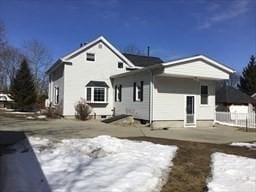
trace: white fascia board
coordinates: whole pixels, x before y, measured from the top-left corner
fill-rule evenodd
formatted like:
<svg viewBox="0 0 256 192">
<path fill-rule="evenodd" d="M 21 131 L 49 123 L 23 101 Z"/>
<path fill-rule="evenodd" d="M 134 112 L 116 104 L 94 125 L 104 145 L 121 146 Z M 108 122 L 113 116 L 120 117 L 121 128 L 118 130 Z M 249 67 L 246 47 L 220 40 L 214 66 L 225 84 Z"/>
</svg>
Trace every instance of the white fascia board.
<svg viewBox="0 0 256 192">
<path fill-rule="evenodd" d="M 90 42 L 76 50 L 71 53 L 67 55 L 62 58 L 61 59 L 61 60 L 66 61 L 71 57 L 76 54 L 87 49 L 87 48 L 100 41 L 101 41 L 107 45 L 112 51 L 126 62 L 129 66 L 129 67 L 134 68 L 135 68 L 134 64 L 130 61 L 121 53 L 110 43 L 102 36 L 101 36 L 96 39 Z"/>
<path fill-rule="evenodd" d="M 199 59 L 204 60 L 221 69 L 231 74 L 236 72 L 230 68 L 226 67 L 226 66 L 219 63 L 203 55 L 197 55 L 199 56 L 187 57 L 189 58 L 180 59 L 168 62 L 161 64 L 165 67 L 171 67 L 173 65 L 180 64 L 178 63 L 188 62 L 190 61 Z"/>
</svg>

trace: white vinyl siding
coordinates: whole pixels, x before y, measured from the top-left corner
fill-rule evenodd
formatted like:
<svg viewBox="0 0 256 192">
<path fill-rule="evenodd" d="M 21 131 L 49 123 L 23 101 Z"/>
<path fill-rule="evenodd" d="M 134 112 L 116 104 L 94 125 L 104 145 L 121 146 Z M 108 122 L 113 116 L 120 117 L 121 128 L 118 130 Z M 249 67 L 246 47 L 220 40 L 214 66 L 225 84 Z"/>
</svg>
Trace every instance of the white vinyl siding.
<svg viewBox="0 0 256 192">
<path fill-rule="evenodd" d="M 125 77 L 121 77 L 117 78 L 114 79 L 114 86 L 117 85 L 121 84 L 122 86 L 122 102 L 115 102 L 114 107 L 115 105 L 115 114 L 117 115 L 124 114 L 133 115 L 135 119 L 140 119 L 149 120 L 149 91 L 150 77 L 149 73 L 139 73 L 141 74 L 136 74 Z M 140 81 L 143 81 L 143 100 L 140 102 L 134 102 L 133 93 L 134 86 L 134 82 L 138 82 L 140 86 Z"/>
<path fill-rule="evenodd" d="M 86 86 L 90 81 L 104 81 L 110 87 L 106 90 L 107 102 L 106 104 L 96 105 L 93 106 L 93 113 L 97 115 L 113 115 L 114 92 L 114 88 L 111 81 L 110 76 L 121 73 L 126 72 L 125 62 L 123 69 L 118 68 L 117 65 L 118 62 L 123 62 L 120 58 L 115 55 L 104 43 L 101 43 L 102 47 L 99 49 L 99 43 L 93 46 L 84 52 L 69 60 L 73 64 L 65 65 L 65 86 L 64 115 L 75 115 L 74 104 L 82 97 L 87 99 Z M 87 53 L 95 53 L 95 60 L 92 65 L 92 61 L 88 61 L 85 59 Z"/>
<path fill-rule="evenodd" d="M 51 73 L 49 80 L 49 94 L 48 92 L 49 97 L 49 101 L 54 105 L 63 105 L 64 95 L 64 75 L 63 70 L 64 72 L 64 66 L 60 66 Z"/>
<path fill-rule="evenodd" d="M 199 60 L 195 60 L 195 61 L 187 63 L 180 64 L 172 66 L 167 67 L 164 69 L 164 73 L 167 74 L 177 76 L 185 76 L 198 77 L 210 79 L 227 79 L 229 78 L 229 74 L 218 68 L 217 67 L 205 62 L 206 61 Z"/>
<path fill-rule="evenodd" d="M 184 120 L 185 114 L 185 95 L 195 95 L 195 100 L 196 120 L 214 120 L 215 110 L 215 81 L 198 80 L 182 78 L 166 77 L 154 77 L 153 104 L 153 120 Z M 208 105 L 204 106 L 200 105 L 200 87 L 201 83 L 208 86 L 208 95 L 209 93 L 208 100 Z"/>
</svg>

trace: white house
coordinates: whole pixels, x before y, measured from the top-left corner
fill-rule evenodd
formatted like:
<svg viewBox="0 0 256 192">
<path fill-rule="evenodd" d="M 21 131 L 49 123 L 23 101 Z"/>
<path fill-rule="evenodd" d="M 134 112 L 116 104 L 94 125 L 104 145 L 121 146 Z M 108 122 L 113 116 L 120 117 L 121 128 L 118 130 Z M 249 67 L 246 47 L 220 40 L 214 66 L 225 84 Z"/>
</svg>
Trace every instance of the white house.
<svg viewBox="0 0 256 192">
<path fill-rule="evenodd" d="M 134 118 L 144 120 L 149 122 L 154 126 L 160 127 L 165 126 L 196 126 L 212 124 L 215 118 L 215 83 L 220 80 L 229 79 L 229 75 L 234 72 L 232 69 L 205 56 L 199 55 L 166 62 L 156 57 L 141 56 L 121 53 L 103 37 L 100 37 L 95 40 L 81 47 L 73 52 L 58 60 L 48 71 L 50 81 L 49 84 L 49 100 L 53 105 L 61 107 L 64 116 L 74 116 L 75 112 L 74 107 L 75 103 L 82 97 L 86 99 L 93 108 L 93 115 L 103 118 L 114 115 L 125 114 L 134 116 Z"/>
</svg>

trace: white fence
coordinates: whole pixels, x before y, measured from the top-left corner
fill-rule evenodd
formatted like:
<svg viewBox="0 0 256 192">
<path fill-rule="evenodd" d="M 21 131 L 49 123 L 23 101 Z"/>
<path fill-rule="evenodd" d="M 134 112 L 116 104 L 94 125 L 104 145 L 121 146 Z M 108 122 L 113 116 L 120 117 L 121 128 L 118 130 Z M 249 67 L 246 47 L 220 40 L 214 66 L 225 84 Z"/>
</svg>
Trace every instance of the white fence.
<svg viewBox="0 0 256 192">
<path fill-rule="evenodd" d="M 251 128 L 256 128 L 256 114 L 255 112 L 245 113 L 240 113 L 222 112 L 216 112 L 216 122 L 225 125 L 238 127 Z"/>
</svg>

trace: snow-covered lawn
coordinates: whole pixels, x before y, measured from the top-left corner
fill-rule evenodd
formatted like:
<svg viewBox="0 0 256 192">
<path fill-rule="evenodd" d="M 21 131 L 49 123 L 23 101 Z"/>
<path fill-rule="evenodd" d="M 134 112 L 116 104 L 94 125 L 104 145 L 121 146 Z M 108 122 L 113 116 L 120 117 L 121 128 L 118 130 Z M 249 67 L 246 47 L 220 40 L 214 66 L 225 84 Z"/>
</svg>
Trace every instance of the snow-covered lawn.
<svg viewBox="0 0 256 192">
<path fill-rule="evenodd" d="M 256 142 L 252 143 L 231 143 L 232 146 L 236 146 L 245 147 L 255 150 L 256 150 Z"/>
<path fill-rule="evenodd" d="M 222 153 L 212 153 L 212 177 L 208 185 L 209 192 L 256 192 L 256 159 L 249 158 L 233 155 Z"/>
<path fill-rule="evenodd" d="M 83 191 L 94 192 L 106 191 L 123 192 L 144 192 L 159 191 L 166 180 L 170 171 L 173 162 L 171 162 L 175 155 L 177 148 L 176 146 L 167 146 L 145 142 L 139 142 L 116 138 L 108 136 L 99 136 L 99 137 L 88 139 L 77 139 L 63 140 L 59 143 L 53 143 L 49 140 L 32 137 L 29 138 L 38 159 L 49 183 L 54 192 L 62 192 L 66 191 L 79 192 Z"/>
</svg>

